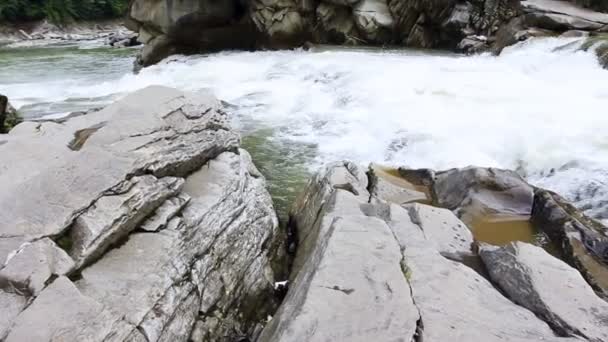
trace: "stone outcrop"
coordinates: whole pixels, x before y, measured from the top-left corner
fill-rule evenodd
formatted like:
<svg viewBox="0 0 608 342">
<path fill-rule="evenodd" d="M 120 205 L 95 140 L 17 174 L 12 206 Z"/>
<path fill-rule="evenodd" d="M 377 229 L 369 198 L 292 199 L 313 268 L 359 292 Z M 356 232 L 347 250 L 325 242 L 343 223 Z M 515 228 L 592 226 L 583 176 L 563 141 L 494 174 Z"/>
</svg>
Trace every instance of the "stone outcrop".
<svg viewBox="0 0 608 342">
<path fill-rule="evenodd" d="M 579 4 L 557 0 L 322 0 L 234 0 L 217 2 L 188 0 L 178 1 L 134 0 L 129 11 L 129 27 L 139 33 L 139 40 L 146 45 L 138 60 L 138 65 L 145 66 L 153 64 L 173 53 L 193 53 L 232 49 L 288 48 L 310 43 L 381 46 L 388 45 L 449 49 L 471 53 L 491 50 L 498 54 L 505 47 L 532 37 L 557 35 L 568 30 L 603 31 L 608 27 L 608 14 L 596 12 Z"/>
<path fill-rule="evenodd" d="M 260 341 L 357 341 L 542 341 L 580 341 L 579 336 L 571 331 L 556 330 L 532 311 L 503 294 L 484 275 L 461 262 L 455 256 L 469 255 L 478 258 L 469 229 L 451 211 L 417 203 L 393 203 L 382 198 L 380 194 L 387 193 L 394 199 L 394 192 L 375 191 L 378 182 L 353 163 L 340 162 L 329 165 L 312 178 L 294 205 L 291 218 L 291 228 L 295 231 L 297 246 L 288 293 L 279 310 L 263 330 Z M 600 303 L 587 301 L 581 305 L 590 310 L 597 309 L 599 317 L 608 313 Z M 413 172 L 418 175 L 431 176 L 432 172 Z M 569 267 L 564 275 L 572 275 L 575 270 Z M 585 294 L 595 296 L 592 291 Z"/>
<path fill-rule="evenodd" d="M 219 101 L 207 93 L 185 93 L 165 87 L 148 87 L 98 112 L 71 118 L 64 122 L 24 122 L 0 139 L 0 152 L 4 161 L 0 167 L 0 279 L 0 341 L 219 341 L 256 336 L 276 307 L 274 289 L 275 275 L 274 264 L 280 264 L 283 239 L 264 178 L 257 170 L 247 152 L 239 148 L 239 136 L 232 131 Z"/>
<path fill-rule="evenodd" d="M 501 27 L 496 36 L 496 42 L 493 46 L 493 51 L 498 54 L 505 47 L 527 39 L 533 37 L 556 36 L 562 33 L 573 30 L 582 30 L 588 32 L 602 32 L 608 24 L 608 14 L 596 12 L 573 3 L 560 0 L 523 0 L 522 3 L 523 14 L 513 19 L 507 24 Z"/>
<path fill-rule="evenodd" d="M 457 48 L 463 38 L 494 35 L 500 25 L 508 21 L 519 13 L 519 0 L 469 0 L 465 1 L 445 0 L 328 0 L 316 1 L 276 0 L 186 1 L 169 1 L 135 0 L 130 7 L 128 26 L 139 33 L 139 40 L 146 45 L 137 63 L 144 66 L 156 63 L 171 54 L 205 52 L 223 49 L 281 48 L 299 46 L 305 42 L 378 46 L 392 44 L 434 48 Z"/>
</svg>

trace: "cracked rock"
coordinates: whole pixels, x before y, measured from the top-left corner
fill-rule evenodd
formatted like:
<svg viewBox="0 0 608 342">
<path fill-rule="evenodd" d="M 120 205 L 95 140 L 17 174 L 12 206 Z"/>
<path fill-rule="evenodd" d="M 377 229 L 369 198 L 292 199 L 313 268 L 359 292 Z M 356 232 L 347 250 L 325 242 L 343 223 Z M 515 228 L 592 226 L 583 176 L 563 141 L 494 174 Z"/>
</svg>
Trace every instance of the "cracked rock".
<svg viewBox="0 0 608 342">
<path fill-rule="evenodd" d="M 154 86 L 136 92 L 102 110 L 69 119 L 61 123 L 47 122 L 21 125 L 7 137 L 0 150 L 7 163 L 0 174 L 0 184 L 6 191 L 0 192 L 0 340 L 13 341 L 187 341 L 196 329 L 208 341 L 224 341 L 225 336 L 256 336 L 278 305 L 274 296 L 274 264 L 283 264 L 278 222 L 264 178 L 254 166 L 248 153 L 239 148 L 240 137 L 231 128 L 218 100 L 208 93 L 187 93 L 164 87 Z M 209 317 L 216 317 L 217 325 L 208 325 Z"/>
</svg>

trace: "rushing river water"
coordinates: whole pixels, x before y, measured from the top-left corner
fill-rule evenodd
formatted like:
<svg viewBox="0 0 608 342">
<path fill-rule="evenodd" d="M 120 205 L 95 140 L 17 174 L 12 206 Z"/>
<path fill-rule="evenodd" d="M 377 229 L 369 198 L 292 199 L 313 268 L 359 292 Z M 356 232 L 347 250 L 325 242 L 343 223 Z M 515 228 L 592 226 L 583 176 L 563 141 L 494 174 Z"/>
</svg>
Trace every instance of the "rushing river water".
<svg viewBox="0 0 608 342">
<path fill-rule="evenodd" d="M 534 184 L 556 190 L 595 217 L 608 221 L 608 72 L 600 68 L 592 53 L 578 52 L 573 49 L 553 50 L 569 41 L 562 39 L 546 39 L 529 42 L 508 49 L 500 57 L 484 56 L 467 57 L 407 50 L 392 51 L 350 50 L 259 52 L 230 52 L 204 56 L 176 57 L 134 75 L 130 71 L 135 50 L 115 50 L 94 46 L 76 46 L 0 49 L 0 93 L 6 93 L 27 118 L 60 113 L 104 105 L 132 91 L 155 83 L 189 90 L 210 89 L 226 102 L 233 113 L 235 124 L 243 133 L 245 145 L 269 180 L 271 191 L 281 212 L 312 171 L 325 162 L 348 158 L 363 163 L 376 162 L 390 165 L 441 169 L 474 165 L 517 169 Z"/>
</svg>

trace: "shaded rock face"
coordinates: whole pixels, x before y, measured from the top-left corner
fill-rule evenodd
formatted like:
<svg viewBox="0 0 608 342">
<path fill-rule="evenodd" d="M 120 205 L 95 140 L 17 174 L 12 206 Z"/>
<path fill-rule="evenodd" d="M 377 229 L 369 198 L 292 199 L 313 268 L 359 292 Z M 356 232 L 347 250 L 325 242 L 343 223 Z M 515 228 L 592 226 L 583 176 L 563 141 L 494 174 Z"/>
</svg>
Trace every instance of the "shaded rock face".
<svg viewBox="0 0 608 342">
<path fill-rule="evenodd" d="M 225 49 L 251 49 L 257 41 L 257 31 L 248 13 L 251 5 L 248 1 L 238 0 L 192 0 L 182 1 L 160 0 L 135 0 L 131 3 L 127 25 L 130 29 L 139 33 L 139 40 L 146 45 L 139 58 L 138 63 L 144 66 L 156 63 L 169 55 L 177 53 L 195 53 L 203 51 L 215 51 Z"/>
<path fill-rule="evenodd" d="M 580 339 L 565 336 L 561 337 L 545 322 L 528 309 L 515 303 L 498 291 L 495 285 L 471 268 L 455 260 L 454 255 L 473 255 L 471 232 L 451 211 L 416 203 L 397 204 L 386 201 L 376 195 L 384 192 L 374 190 L 375 182 L 370 183 L 363 170 L 348 161 L 329 165 L 313 177 L 295 204 L 292 213 L 292 224 L 297 228 L 298 246 L 289 291 L 279 310 L 261 333 L 260 341 L 417 341 L 470 341 L 479 339 L 485 341 L 575 341 Z"/>
<path fill-rule="evenodd" d="M 557 194 L 544 190 L 537 190 L 535 194 L 535 203 L 532 215 L 533 221 L 556 242 L 560 245 L 564 257 L 567 262 L 578 269 L 589 283 L 600 293 L 604 296 L 608 296 L 608 270 L 605 266 L 608 262 L 608 239 L 606 227 L 598 222 L 583 215 L 575 208 Z"/>
<path fill-rule="evenodd" d="M 605 31 L 608 26 L 608 14 L 596 12 L 600 7 L 582 0 L 578 3 L 559 0 L 314 0 L 186 0 L 180 1 L 158 0 L 133 0 L 129 14 L 129 27 L 139 33 L 139 41 L 145 44 L 137 63 L 144 66 L 151 65 L 172 54 L 206 52 L 224 49 L 286 48 L 300 46 L 307 42 L 327 44 L 366 45 L 376 46 L 397 45 L 427 48 L 442 48 L 472 53 L 490 50 L 498 54 L 505 47 L 530 38 L 557 35 L 568 30 Z"/>
<path fill-rule="evenodd" d="M 0 318 L 0 341 L 222 341 L 256 335 L 275 308 L 273 262 L 280 262 L 278 250 L 282 240 L 273 206 L 262 176 L 254 166 L 248 153 L 239 148 L 239 137 L 231 129 L 218 100 L 205 93 L 191 94 L 163 87 L 151 87 L 137 92 L 98 112 L 72 118 L 60 124 L 52 122 L 26 122 L 13 129 L 0 147 L 4 160 L 0 181 L 4 190 L 0 193 L 0 303 L 3 309 Z"/>
<path fill-rule="evenodd" d="M 445 0 L 302 0 L 232 0 L 228 1 L 202 0 L 171 1 L 167 0 L 135 0 L 129 9 L 129 28 L 139 33 L 139 40 L 146 45 L 137 63 L 144 66 L 156 63 L 171 54 L 182 53 L 207 52 L 222 49 L 282 48 L 298 46 L 306 42 L 358 45 L 373 45 L 402 44 L 419 47 L 456 49 L 463 38 L 478 35 L 493 35 L 501 24 L 505 23 L 519 13 L 519 0 L 469 0 L 465 1 Z"/>
<path fill-rule="evenodd" d="M 11 106 L 9 102 L 7 97 L 1 94 L 0 95 L 0 134 L 7 133 L 11 129 L 22 121 L 15 108 Z"/>
</svg>

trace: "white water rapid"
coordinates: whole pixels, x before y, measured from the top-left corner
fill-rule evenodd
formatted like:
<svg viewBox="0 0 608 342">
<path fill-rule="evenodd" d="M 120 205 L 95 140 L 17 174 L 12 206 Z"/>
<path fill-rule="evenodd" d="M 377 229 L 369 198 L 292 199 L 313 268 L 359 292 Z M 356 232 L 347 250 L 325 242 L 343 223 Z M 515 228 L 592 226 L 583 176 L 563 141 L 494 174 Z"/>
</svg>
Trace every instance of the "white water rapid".
<svg viewBox="0 0 608 342">
<path fill-rule="evenodd" d="M 555 190 L 597 218 L 608 221 L 608 71 L 601 69 L 592 53 L 578 52 L 573 49 L 554 50 L 570 41 L 552 38 L 527 42 L 505 50 L 499 58 L 487 55 L 469 57 L 414 51 L 347 50 L 264 52 L 231 52 L 204 56 L 176 57 L 134 75 L 130 73 L 131 54 L 99 52 L 63 51 L 60 59 L 26 55 L 20 60 L 3 59 L 0 50 L 0 90 L 28 115 L 47 114 L 105 104 L 131 91 L 153 84 L 160 84 L 188 90 L 211 89 L 220 98 L 230 104 L 236 123 L 250 139 L 249 144 L 268 144 L 264 153 L 281 155 L 265 157 L 275 164 L 264 167 L 283 174 L 276 164 L 282 162 L 298 169 L 293 174 L 313 170 L 325 162 L 341 159 L 351 159 L 362 163 L 375 162 L 397 166 L 442 169 L 472 165 L 517 169 L 534 184 Z M 288 187 L 286 180 L 291 175 L 273 186 Z"/>
</svg>

